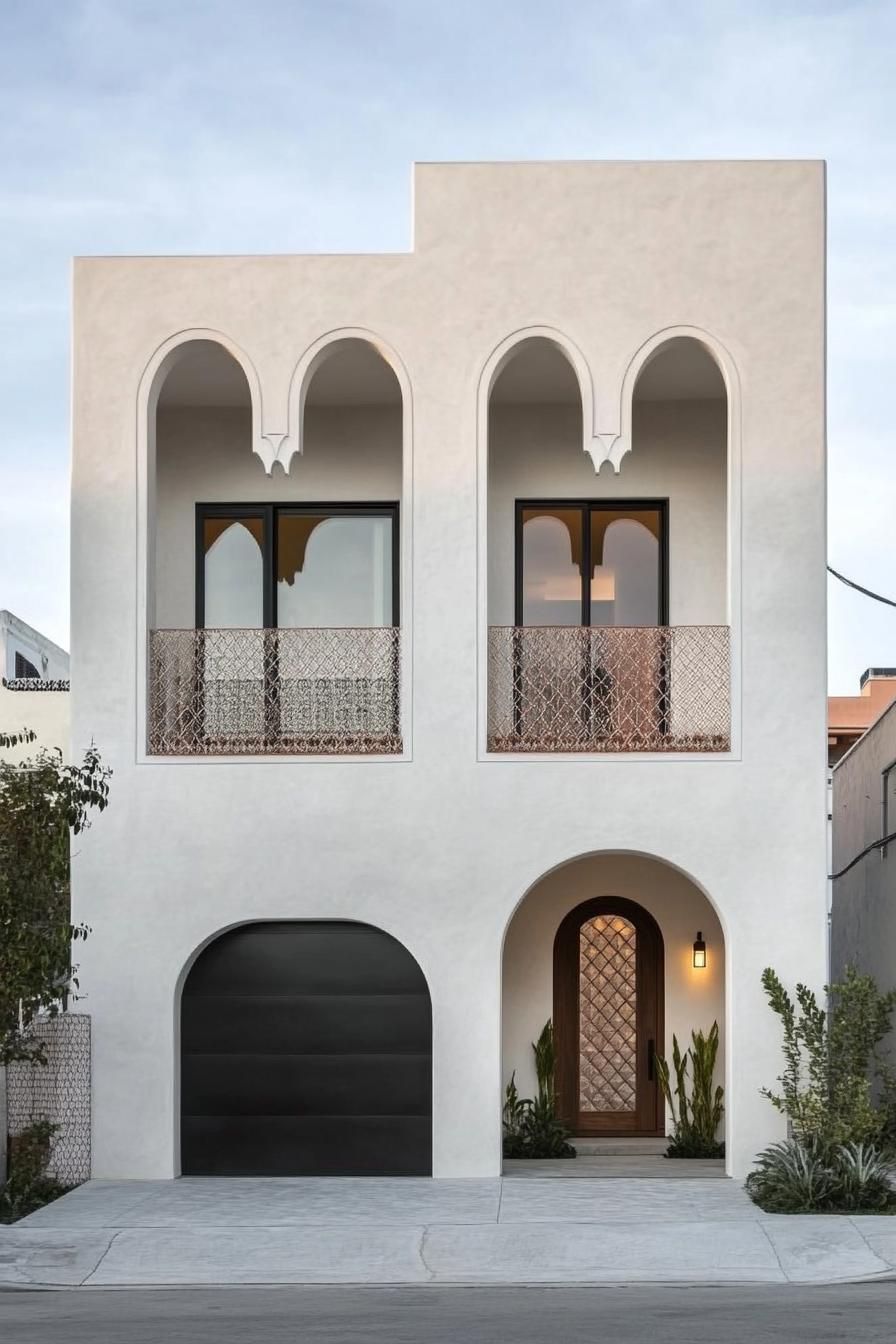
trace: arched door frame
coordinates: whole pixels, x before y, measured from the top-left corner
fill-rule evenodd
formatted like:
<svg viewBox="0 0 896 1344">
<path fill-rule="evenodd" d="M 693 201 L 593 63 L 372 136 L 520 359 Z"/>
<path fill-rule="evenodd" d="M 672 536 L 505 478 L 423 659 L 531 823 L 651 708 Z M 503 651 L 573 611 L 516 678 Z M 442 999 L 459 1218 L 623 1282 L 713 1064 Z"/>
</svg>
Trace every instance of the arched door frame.
<svg viewBox="0 0 896 1344">
<path fill-rule="evenodd" d="M 640 904 L 624 898 L 603 895 L 579 904 L 564 917 L 555 936 L 553 954 L 553 1019 L 556 1054 L 555 1083 L 559 1114 L 576 1134 L 593 1132 L 582 1125 L 579 1106 L 579 1045 L 580 1023 L 579 984 L 579 932 L 584 923 L 598 916 L 617 916 L 629 921 L 636 930 L 637 1035 L 636 1044 L 636 1112 L 621 1114 L 618 1127 L 605 1122 L 594 1126 L 593 1133 L 605 1136 L 663 1136 L 665 1128 L 664 1100 L 657 1080 L 653 1054 L 664 1049 L 664 941 L 655 918 Z"/>
</svg>

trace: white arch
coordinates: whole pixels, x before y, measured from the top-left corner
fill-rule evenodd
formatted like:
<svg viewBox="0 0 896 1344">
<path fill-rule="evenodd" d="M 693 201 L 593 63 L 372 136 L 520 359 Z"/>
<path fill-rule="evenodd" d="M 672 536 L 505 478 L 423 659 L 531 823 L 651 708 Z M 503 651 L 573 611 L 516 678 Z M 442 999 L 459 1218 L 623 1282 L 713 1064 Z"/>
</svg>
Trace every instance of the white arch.
<svg viewBox="0 0 896 1344">
<path fill-rule="evenodd" d="M 662 329 L 647 339 L 635 353 L 629 362 L 622 383 L 620 396 L 619 431 L 609 446 L 604 460 L 610 461 L 615 471 L 619 472 L 622 459 L 632 448 L 632 426 L 634 394 L 640 374 L 649 362 L 667 345 L 677 339 L 689 339 L 701 346 L 717 365 L 725 385 L 728 408 L 728 450 L 732 451 L 732 413 L 735 412 L 739 423 L 740 387 L 736 365 L 727 349 L 715 336 L 701 328 L 687 325 L 677 325 Z"/>
<path fill-rule="evenodd" d="M 155 620 L 153 583 L 155 560 L 156 411 L 159 397 L 168 374 L 193 342 L 204 341 L 216 343 L 239 364 L 246 378 L 251 402 L 251 447 L 270 474 L 276 454 L 262 434 L 262 401 L 260 380 L 254 365 L 244 350 L 226 334 L 210 328 L 188 328 L 175 333 L 158 346 L 146 364 L 140 378 L 136 400 L 136 473 L 137 479 L 136 556 L 136 614 L 136 751 L 137 759 L 145 759 L 148 633 Z"/>
<path fill-rule="evenodd" d="M 209 328 L 192 328 L 183 330 L 170 337 L 158 347 L 149 360 L 141 377 L 137 400 L 138 422 L 138 447 L 141 426 L 144 434 L 148 436 L 150 424 L 154 422 L 158 399 L 169 371 L 185 356 L 187 346 L 199 341 L 210 342 L 219 346 L 240 365 L 248 384 L 252 413 L 251 446 L 269 474 L 277 453 L 266 440 L 262 432 L 262 398 L 260 381 L 254 365 L 243 349 L 224 333 Z"/>
<path fill-rule="evenodd" d="M 583 451 L 591 455 L 597 470 L 604 457 L 596 455 L 603 450 L 594 442 L 595 404 L 593 384 L 589 367 L 581 350 L 571 339 L 552 327 L 537 325 L 518 329 L 503 339 L 491 352 L 480 374 L 477 403 L 478 436 L 480 445 L 480 467 L 487 464 L 488 410 L 494 383 L 523 344 L 535 339 L 545 340 L 563 356 L 574 372 L 579 386 L 582 405 L 582 425 Z M 486 457 L 485 464 L 481 463 L 481 454 L 484 446 Z"/>
<path fill-rule="evenodd" d="M 566 359 L 576 376 L 581 394 L 583 451 L 589 454 L 597 470 L 603 458 L 603 443 L 592 435 L 596 414 L 593 382 L 588 364 L 579 346 L 562 332 L 547 325 L 533 325 L 517 329 L 505 337 L 492 349 L 479 374 L 476 409 L 477 461 L 477 625 L 478 667 L 477 690 L 477 757 L 486 759 L 488 677 L 487 672 L 488 625 L 488 474 L 489 452 L 488 431 L 490 398 L 496 380 L 521 345 L 533 339 L 545 339 Z"/>
<path fill-rule="evenodd" d="M 498 1000 L 500 1024 L 498 1058 L 498 1094 L 503 1095 L 504 1078 L 502 1071 L 505 1038 L 504 999 L 505 962 L 507 938 L 511 925 L 528 899 L 534 895 L 541 884 L 554 874 L 590 860 L 635 859 L 646 860 L 671 870 L 686 880 L 703 898 L 718 921 L 722 933 L 723 949 L 725 1111 L 724 1122 L 728 1174 L 731 1174 L 732 1150 L 732 1100 L 734 1096 L 734 1052 L 731 1047 L 735 1018 L 733 996 L 735 975 L 733 967 L 734 950 L 725 910 L 713 896 L 709 888 L 686 867 L 660 854 L 642 849 L 608 847 L 585 851 L 562 858 L 544 868 L 530 880 L 509 911 L 502 931 L 498 964 L 499 986 Z M 657 919 L 661 934 L 665 935 L 662 923 Z M 596 890 L 595 895 L 612 894 Z"/>
<path fill-rule="evenodd" d="M 293 456 L 303 452 L 305 402 L 309 386 L 316 372 L 336 351 L 337 346 L 349 340 L 360 341 L 371 347 L 387 364 L 397 380 L 402 402 L 403 443 L 402 448 L 404 470 L 405 460 L 409 456 L 412 397 L 411 383 L 405 365 L 394 348 L 374 331 L 358 327 L 346 327 L 332 330 L 320 337 L 302 354 L 291 376 L 288 397 L 288 430 L 275 457 L 288 474 Z"/>
<path fill-rule="evenodd" d="M 542 870 L 530 881 L 509 912 L 504 925 L 501 942 L 501 955 L 503 959 L 507 933 L 514 918 L 527 899 L 543 881 L 557 872 L 579 863 L 595 859 L 614 858 L 630 858 L 647 860 L 669 868 L 684 878 L 704 897 L 719 921 L 727 947 L 730 938 L 724 909 L 715 900 L 708 887 L 687 868 L 663 855 L 646 850 L 609 847 L 584 851 L 558 860 Z"/>
</svg>

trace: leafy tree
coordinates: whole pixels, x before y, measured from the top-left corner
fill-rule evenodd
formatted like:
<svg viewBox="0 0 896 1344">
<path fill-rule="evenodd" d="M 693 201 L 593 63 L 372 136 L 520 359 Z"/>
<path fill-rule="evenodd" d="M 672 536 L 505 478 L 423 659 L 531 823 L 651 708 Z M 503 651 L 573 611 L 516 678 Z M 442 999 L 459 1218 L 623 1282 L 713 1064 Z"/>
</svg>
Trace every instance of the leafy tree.
<svg viewBox="0 0 896 1344">
<path fill-rule="evenodd" d="M 802 1141 L 822 1144 L 875 1143 L 882 1138 L 888 1115 L 887 1106 L 878 1100 L 892 1089 L 892 1078 L 881 1044 L 889 1032 L 891 1016 L 896 1005 L 896 990 L 880 992 L 872 978 L 849 966 L 840 982 L 825 986 L 829 1007 L 819 1004 L 813 992 L 803 984 L 797 984 L 794 1001 L 772 968 L 763 971 L 762 981 L 770 1006 L 782 1022 L 785 1069 L 779 1079 L 780 1092 L 763 1089 L 763 1093 L 791 1122 L 795 1136 Z"/>
<path fill-rule="evenodd" d="M 90 825 L 90 814 L 108 806 L 110 771 L 103 765 L 98 750 L 92 745 L 80 765 L 64 765 L 60 751 L 41 750 L 34 758 L 17 764 L 0 762 L 0 1065 L 19 1059 L 45 1063 L 43 1047 L 28 1036 L 27 1027 L 40 1010 L 54 1016 L 72 988 L 77 988 L 76 968 L 72 960 L 73 943 L 88 937 L 89 927 L 70 923 L 70 837 L 81 833 Z M 27 731 L 23 734 L 0 735 L 2 747 L 34 739 Z"/>
</svg>

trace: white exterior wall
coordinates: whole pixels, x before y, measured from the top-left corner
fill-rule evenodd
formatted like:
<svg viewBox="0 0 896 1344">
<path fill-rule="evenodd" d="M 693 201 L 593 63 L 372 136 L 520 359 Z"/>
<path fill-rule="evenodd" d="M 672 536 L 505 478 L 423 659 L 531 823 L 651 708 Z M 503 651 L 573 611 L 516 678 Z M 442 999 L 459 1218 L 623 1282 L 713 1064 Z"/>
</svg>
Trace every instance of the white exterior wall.
<svg viewBox="0 0 896 1344">
<path fill-rule="evenodd" d="M 28 727 L 35 735 L 35 741 L 8 748 L 0 748 L 0 760 L 17 763 L 34 755 L 42 748 L 59 749 L 67 762 L 70 754 L 70 693 L 66 690 L 11 690 L 0 683 L 0 732 L 16 733 Z M 32 663 L 42 680 L 66 681 L 69 676 L 69 656 L 67 652 L 10 612 L 0 610 L 0 682 L 15 679 L 15 656 L 18 651 Z"/>
<path fill-rule="evenodd" d="M 758 982 L 764 965 L 820 986 L 825 974 L 824 179 L 819 163 L 666 164 L 422 165 L 415 175 L 415 252 L 401 256 L 82 260 L 76 264 L 72 575 L 75 750 L 94 738 L 115 770 L 110 808 L 85 837 L 74 883 L 75 916 L 95 929 L 81 956 L 81 982 L 94 1023 L 94 1159 L 96 1176 L 162 1178 L 178 1172 L 177 1026 L 179 985 L 194 951 L 226 926 L 255 919 L 351 918 L 382 926 L 406 945 L 428 976 L 434 1015 L 434 1175 L 496 1175 L 500 1164 L 502 942 L 519 899 L 547 872 L 577 856 L 607 849 L 655 856 L 689 876 L 712 900 L 724 930 L 727 959 L 725 1017 L 729 1168 L 738 1175 L 784 1124 L 758 1092 L 781 1071 L 778 1035 Z M 406 371 L 402 613 L 414 671 L 403 700 L 414 734 L 405 759 L 352 762 L 140 761 L 138 677 L 145 643 L 143 501 L 141 413 L 158 351 L 197 325 L 223 334 L 248 360 L 253 397 L 253 445 L 270 458 L 296 443 L 289 391 L 294 372 L 339 328 L 368 331 L 397 352 Z M 566 334 L 583 355 L 595 396 L 585 415 L 596 457 L 627 436 L 625 391 L 645 343 L 684 326 L 702 333 L 726 358 L 731 418 L 729 604 L 735 653 L 735 748 L 726 759 L 483 759 L 478 731 L 487 579 L 480 381 L 494 351 L 513 334 L 541 324 Z M 613 488 L 628 496 L 643 489 L 636 444 L 623 460 Z M 720 619 L 716 567 L 693 618 Z M 290 473 L 301 483 L 306 461 L 294 457 Z"/>
</svg>

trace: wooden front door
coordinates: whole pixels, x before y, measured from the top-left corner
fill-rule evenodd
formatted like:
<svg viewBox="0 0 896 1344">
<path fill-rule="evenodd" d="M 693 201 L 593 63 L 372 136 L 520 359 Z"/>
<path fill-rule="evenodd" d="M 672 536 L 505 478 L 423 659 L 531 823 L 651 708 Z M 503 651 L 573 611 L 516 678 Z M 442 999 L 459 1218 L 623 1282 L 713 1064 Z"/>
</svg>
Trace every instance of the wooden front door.
<svg viewBox="0 0 896 1344">
<path fill-rule="evenodd" d="M 656 1075 L 654 1054 L 663 1048 L 663 940 L 655 920 L 636 902 L 603 896 L 584 903 L 569 913 L 558 929 L 554 946 L 554 1022 L 558 1108 L 563 1121 L 579 1136 L 663 1135 L 664 1127 L 663 1101 Z"/>
</svg>

